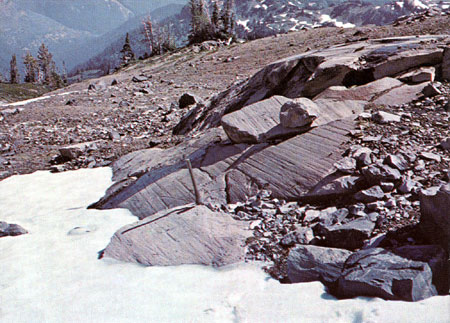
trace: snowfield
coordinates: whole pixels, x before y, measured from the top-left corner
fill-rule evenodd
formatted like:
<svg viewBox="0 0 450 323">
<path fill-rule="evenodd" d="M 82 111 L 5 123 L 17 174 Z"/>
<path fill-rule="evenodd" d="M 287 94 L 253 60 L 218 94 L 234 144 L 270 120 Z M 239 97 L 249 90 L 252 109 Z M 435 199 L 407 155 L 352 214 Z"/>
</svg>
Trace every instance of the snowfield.
<svg viewBox="0 0 450 323">
<path fill-rule="evenodd" d="M 328 294 L 320 283 L 282 285 L 265 274 L 258 264 L 240 264 L 218 270 L 201 266 L 147 267 L 106 259 L 98 260 L 98 252 L 106 246 L 114 232 L 122 226 L 137 219 L 126 210 L 121 209 L 102 211 L 85 209 L 89 204 L 100 198 L 111 184 L 111 169 L 103 168 L 53 174 L 41 171 L 30 175 L 14 176 L 0 182 L 0 221 L 19 224 L 29 231 L 28 235 L 0 238 L 0 322 L 450 322 L 450 296 L 436 297 L 415 303 L 383 301 L 379 299 L 361 298 L 339 301 Z"/>
</svg>

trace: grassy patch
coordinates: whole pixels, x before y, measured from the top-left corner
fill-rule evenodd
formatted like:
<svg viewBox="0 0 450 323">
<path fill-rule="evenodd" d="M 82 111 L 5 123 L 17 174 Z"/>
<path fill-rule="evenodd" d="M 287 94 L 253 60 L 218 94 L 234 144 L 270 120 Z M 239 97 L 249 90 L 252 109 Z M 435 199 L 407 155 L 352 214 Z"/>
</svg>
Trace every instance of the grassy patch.
<svg viewBox="0 0 450 323">
<path fill-rule="evenodd" d="M 33 98 L 38 97 L 52 90 L 48 87 L 43 85 L 26 83 L 22 84 L 18 84 L 0 83 L 0 101 L 12 102 L 30 99 Z"/>
</svg>

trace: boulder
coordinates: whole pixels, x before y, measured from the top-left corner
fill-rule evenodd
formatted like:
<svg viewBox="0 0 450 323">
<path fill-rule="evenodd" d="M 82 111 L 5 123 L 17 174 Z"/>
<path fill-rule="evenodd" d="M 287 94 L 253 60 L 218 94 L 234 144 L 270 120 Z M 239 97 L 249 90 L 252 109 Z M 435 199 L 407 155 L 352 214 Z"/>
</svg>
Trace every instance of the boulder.
<svg viewBox="0 0 450 323">
<path fill-rule="evenodd" d="M 442 79 L 449 81 L 450 81 L 450 48 L 448 45 L 444 50 L 442 64 Z"/>
<path fill-rule="evenodd" d="M 201 103 L 202 101 L 200 98 L 193 94 L 189 93 L 184 93 L 179 99 L 179 108 L 183 109 L 189 106 L 197 103 Z"/>
<path fill-rule="evenodd" d="M 449 213 L 450 205 L 450 184 L 440 186 L 440 188 L 436 187 L 423 191 L 420 195 L 420 201 L 421 215 L 419 227 L 423 237 L 430 243 L 439 244 L 450 254 L 450 211 Z M 447 263 L 447 269 L 450 273 L 450 256 Z M 450 285 L 447 286 L 447 291 L 450 292 Z"/>
<path fill-rule="evenodd" d="M 280 125 L 280 108 L 286 103 L 291 101 L 285 97 L 279 96 L 275 96 L 270 98 L 248 106 L 238 111 L 223 116 L 221 124 L 230 139 L 235 143 L 259 143 L 269 141 L 274 139 L 292 136 L 306 131 L 310 128 L 309 125 L 299 129 L 290 129 Z"/>
<path fill-rule="evenodd" d="M 288 128 L 302 128 L 311 124 L 317 117 L 317 115 L 311 115 L 308 111 L 314 110 L 318 110 L 317 106 L 312 100 L 305 98 L 298 98 L 295 102 L 291 101 L 283 104 L 280 111 L 280 122 L 283 127 Z"/>
<path fill-rule="evenodd" d="M 248 223 L 232 219 L 229 215 L 218 212 L 214 212 L 204 206 L 197 206 L 189 205 L 160 212 L 140 221 L 122 228 L 115 233 L 110 242 L 103 252 L 103 256 L 113 258 L 118 260 L 136 263 L 148 266 L 174 266 L 186 264 L 194 264 L 218 267 L 243 261 L 245 256 L 245 240 L 251 234 L 247 229 Z"/>
<path fill-rule="evenodd" d="M 390 251 L 380 248 L 367 249 L 356 252 L 349 257 L 345 263 L 342 273 L 336 284 L 336 288 L 331 291 L 335 296 L 347 298 L 360 296 L 379 297 L 388 300 L 419 301 L 439 294 L 433 283 L 433 271 L 429 263 L 442 263 L 444 254 L 443 250 L 427 247 L 426 253 L 423 249 L 417 254 L 412 250 L 405 251 L 399 248 Z M 420 246 L 413 246 L 410 248 L 424 248 Z M 420 256 L 418 257 L 411 257 L 412 253 Z M 424 259 L 418 254 L 424 254 Z M 433 267 L 442 268 L 438 265 Z"/>
<path fill-rule="evenodd" d="M 398 115 L 397 115 L 383 111 L 378 111 L 372 114 L 372 120 L 377 123 L 382 124 L 384 124 L 394 122 L 399 122 L 401 121 L 401 117 Z"/>
<path fill-rule="evenodd" d="M 93 83 L 90 83 L 88 87 L 88 90 L 98 91 L 103 90 L 105 90 L 107 87 L 106 83 L 102 80 L 100 80 Z"/>
<path fill-rule="evenodd" d="M 74 159 L 82 155 L 86 152 L 91 151 L 99 149 L 98 148 L 99 141 L 93 141 L 91 142 L 86 142 L 72 145 L 63 147 L 62 146 L 59 150 L 61 156 L 68 159 Z"/>
<path fill-rule="evenodd" d="M 375 227 L 375 222 L 362 218 L 354 220 L 342 225 L 338 224 L 328 225 L 319 224 L 314 227 L 314 231 L 316 235 L 324 236 L 326 245 L 330 247 L 353 250 L 360 248 L 364 245 L 364 241 L 370 237 Z"/>
<path fill-rule="evenodd" d="M 369 203 L 374 202 L 380 200 L 384 197 L 384 193 L 380 186 L 374 186 L 372 187 L 361 191 L 355 194 L 354 197 L 356 200 L 365 203 Z"/>
<path fill-rule="evenodd" d="M 287 269 L 288 277 L 291 283 L 319 281 L 325 284 L 333 282 L 339 278 L 345 262 L 352 252 L 344 249 L 329 248 L 309 245 L 310 246 L 299 246 L 289 252 L 287 260 Z"/>
<path fill-rule="evenodd" d="M 9 224 L 5 222 L 1 221 L 0 222 L 0 237 L 13 236 L 17 236 L 28 233 L 28 231 L 24 229 L 24 228 L 17 224 Z"/>
<path fill-rule="evenodd" d="M 305 132 L 309 130 L 311 126 L 319 126 L 334 121 L 346 118 L 353 117 L 362 111 L 366 103 L 365 101 L 341 101 L 320 99 L 314 102 L 306 98 L 302 98 L 291 100 L 282 96 L 273 96 L 271 98 L 252 104 L 232 113 L 223 116 L 221 123 L 229 138 L 235 143 L 257 143 L 268 142 L 282 138 L 288 138 Z M 298 106 L 302 106 L 304 121 L 303 126 L 293 127 L 294 123 L 286 121 L 288 118 L 287 111 L 281 111 L 284 106 Z M 296 125 L 300 125 L 297 120 Z M 289 116 L 293 120 L 292 115 Z"/>
<path fill-rule="evenodd" d="M 133 82 L 139 83 L 144 82 L 150 79 L 147 76 L 143 75 L 135 75 L 137 76 L 133 76 L 132 81 Z"/>
</svg>

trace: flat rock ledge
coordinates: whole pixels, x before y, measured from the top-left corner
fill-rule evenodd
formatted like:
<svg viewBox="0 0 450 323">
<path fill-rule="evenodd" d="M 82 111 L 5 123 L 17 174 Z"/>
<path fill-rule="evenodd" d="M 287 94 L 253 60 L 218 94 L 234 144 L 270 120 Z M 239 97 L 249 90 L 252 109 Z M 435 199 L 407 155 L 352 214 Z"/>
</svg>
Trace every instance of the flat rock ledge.
<svg viewBox="0 0 450 323">
<path fill-rule="evenodd" d="M 204 206 L 189 205 L 161 212 L 133 224 L 124 227 L 117 231 L 104 251 L 102 256 L 112 258 L 122 261 L 137 263 L 149 266 L 173 266 L 187 264 L 197 264 L 218 267 L 243 261 L 245 257 L 245 241 L 249 234 L 247 223 L 235 220 L 225 213 L 214 212 Z"/>
</svg>

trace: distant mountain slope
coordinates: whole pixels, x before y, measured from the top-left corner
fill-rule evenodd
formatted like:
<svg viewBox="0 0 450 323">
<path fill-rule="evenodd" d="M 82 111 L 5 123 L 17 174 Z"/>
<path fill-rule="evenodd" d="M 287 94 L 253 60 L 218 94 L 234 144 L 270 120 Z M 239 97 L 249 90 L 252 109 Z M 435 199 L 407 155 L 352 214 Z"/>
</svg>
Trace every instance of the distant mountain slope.
<svg viewBox="0 0 450 323">
<path fill-rule="evenodd" d="M 21 58 L 28 49 L 35 55 L 40 44 L 44 41 L 54 55 L 56 63 L 60 66 L 64 59 L 68 65 L 77 64 L 79 60 L 72 63 L 73 57 L 83 60 L 90 58 L 89 50 L 94 48 L 90 47 L 88 51 L 71 54 L 71 49 L 78 47 L 85 43 L 93 44 L 92 39 L 96 45 L 100 35 L 104 35 L 120 27 L 133 29 L 136 25 L 132 20 L 149 12 L 171 3 L 186 3 L 187 0 L 174 0 L 169 2 L 160 0 L 0 0 L 0 52 L 0 73 L 5 74 L 10 67 L 4 62 L 9 62 L 12 53 L 16 53 Z M 98 51 L 102 50 L 108 43 L 114 40 L 111 35 L 107 35 L 107 40 Z M 121 32 L 127 32 L 125 28 Z"/>
</svg>

